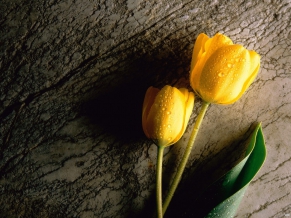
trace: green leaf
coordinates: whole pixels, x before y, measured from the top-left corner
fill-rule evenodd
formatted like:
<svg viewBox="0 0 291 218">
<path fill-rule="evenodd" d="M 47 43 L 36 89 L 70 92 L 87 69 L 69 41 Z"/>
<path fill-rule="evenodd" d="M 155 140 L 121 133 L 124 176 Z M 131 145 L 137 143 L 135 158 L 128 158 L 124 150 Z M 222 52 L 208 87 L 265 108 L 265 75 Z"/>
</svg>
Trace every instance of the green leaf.
<svg viewBox="0 0 291 218">
<path fill-rule="evenodd" d="M 205 217 L 209 218 L 216 217 L 232 217 L 234 216 L 239 205 L 249 184 L 255 176 L 263 164 L 266 157 L 266 151 L 264 139 L 262 129 L 260 124 L 258 124 L 250 138 L 248 143 L 249 143 L 245 156 L 239 163 L 223 176 L 209 187 L 208 187 L 206 192 L 203 195 L 203 201 L 199 201 L 207 204 L 206 210 L 203 211 L 199 217 Z"/>
</svg>

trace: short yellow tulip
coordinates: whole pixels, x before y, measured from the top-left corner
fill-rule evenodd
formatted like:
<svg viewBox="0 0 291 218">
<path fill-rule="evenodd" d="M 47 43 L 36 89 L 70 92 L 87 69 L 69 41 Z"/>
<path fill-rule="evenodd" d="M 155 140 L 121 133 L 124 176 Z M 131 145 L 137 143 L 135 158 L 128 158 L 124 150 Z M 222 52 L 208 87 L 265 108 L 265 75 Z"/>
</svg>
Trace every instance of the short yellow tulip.
<svg viewBox="0 0 291 218">
<path fill-rule="evenodd" d="M 210 38 L 202 32 L 198 37 L 195 43 L 192 58 L 190 74 L 190 83 L 195 92 L 206 102 L 220 104 L 231 104 L 238 100 L 243 94 L 253 81 L 258 73 L 260 66 L 260 56 L 254 51 L 250 51 L 246 49 L 241 45 L 235 44 L 225 35 L 218 33 L 212 38 Z"/>
<path fill-rule="evenodd" d="M 194 103 L 194 93 L 190 92 L 186 89 L 183 88 L 179 89 L 167 85 L 160 90 L 153 87 L 149 87 L 146 93 L 143 105 L 142 114 L 142 125 L 144 132 L 147 137 L 151 139 L 159 146 L 168 146 L 173 144 L 177 142 L 182 136 L 186 128 L 191 114 L 193 109 Z"/>
</svg>

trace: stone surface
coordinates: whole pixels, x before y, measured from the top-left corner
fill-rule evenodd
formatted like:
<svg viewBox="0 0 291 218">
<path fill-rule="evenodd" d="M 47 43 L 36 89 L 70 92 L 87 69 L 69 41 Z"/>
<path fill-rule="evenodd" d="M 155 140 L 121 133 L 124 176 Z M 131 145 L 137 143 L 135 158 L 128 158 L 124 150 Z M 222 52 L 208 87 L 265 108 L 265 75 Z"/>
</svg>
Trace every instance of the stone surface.
<svg viewBox="0 0 291 218">
<path fill-rule="evenodd" d="M 214 165 L 222 167 L 230 162 L 228 157 L 239 157 L 241 142 L 253 123 L 262 122 L 268 154 L 265 164 L 249 187 L 235 217 L 269 217 L 278 218 L 291 216 L 291 157 L 290 152 L 291 124 L 291 4 L 289 0 L 275 1 L 245 0 L 229 1 L 225 0 L 205 1 L 200 0 L 186 1 L 169 0 L 153 1 L 129 0 L 49 0 L 0 0 L 0 171 L 0 217 L 103 217 L 150 217 L 154 212 L 154 203 L 156 146 L 146 139 L 141 128 L 141 107 L 145 91 L 150 84 L 159 87 L 168 84 L 189 88 L 188 72 L 194 42 L 199 33 L 204 32 L 211 36 L 218 32 L 228 35 L 232 40 L 258 52 L 262 57 L 260 74 L 245 95 L 235 104 L 227 106 L 211 105 L 202 126 L 181 185 L 194 191 L 198 186 L 192 184 L 210 182 L 201 172 Z M 173 171 L 186 143 L 201 103 L 197 97 L 193 115 L 186 133 L 180 142 L 165 151 L 164 160 L 164 190 L 168 187 Z M 179 204 L 173 202 L 172 208 L 179 209 Z"/>
</svg>

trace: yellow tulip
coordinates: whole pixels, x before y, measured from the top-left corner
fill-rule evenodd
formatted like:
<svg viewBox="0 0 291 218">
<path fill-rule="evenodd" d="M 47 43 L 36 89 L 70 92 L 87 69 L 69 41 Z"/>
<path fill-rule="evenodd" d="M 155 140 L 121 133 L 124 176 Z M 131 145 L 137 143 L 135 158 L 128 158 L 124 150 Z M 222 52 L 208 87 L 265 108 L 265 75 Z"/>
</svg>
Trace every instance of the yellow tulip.
<svg viewBox="0 0 291 218">
<path fill-rule="evenodd" d="M 190 92 L 186 89 L 183 88 L 179 89 L 167 85 L 160 90 L 153 87 L 149 87 L 146 93 L 144 100 L 142 112 L 142 125 L 144 132 L 147 137 L 151 139 L 159 146 L 168 146 L 173 144 L 177 142 L 182 136 L 186 128 L 191 114 L 193 109 L 194 103 L 194 93 Z"/>
<path fill-rule="evenodd" d="M 243 94 L 253 81 L 258 73 L 260 66 L 260 56 L 254 51 L 250 51 L 246 49 L 241 45 L 235 44 L 225 35 L 218 33 L 212 38 L 210 38 L 203 33 L 198 36 L 194 47 L 191 64 L 190 77 L 190 83 L 195 92 L 206 102 L 220 104 L 231 104 L 238 100 Z"/>
</svg>

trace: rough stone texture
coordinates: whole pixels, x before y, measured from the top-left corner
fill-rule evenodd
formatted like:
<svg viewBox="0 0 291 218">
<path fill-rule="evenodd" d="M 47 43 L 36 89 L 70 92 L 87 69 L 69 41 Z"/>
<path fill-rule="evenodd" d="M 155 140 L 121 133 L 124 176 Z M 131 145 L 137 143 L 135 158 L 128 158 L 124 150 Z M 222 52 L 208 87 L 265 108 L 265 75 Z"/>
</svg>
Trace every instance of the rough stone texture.
<svg viewBox="0 0 291 218">
<path fill-rule="evenodd" d="M 224 167 L 229 158 L 239 156 L 240 144 L 252 123 L 262 122 L 268 153 L 267 159 L 262 169 L 250 185 L 235 217 L 285 217 L 291 215 L 291 173 L 290 143 L 291 139 L 291 73 L 291 2 L 287 0 L 238 0 L 234 1 L 222 0 L 207 1 L 197 0 L 186 1 L 168 0 L 153 1 L 127 0 L 0 0 L 0 171 L 0 217 L 99 217 L 151 217 L 154 211 L 154 199 L 156 146 L 146 139 L 141 128 L 141 107 L 145 91 L 150 84 L 159 87 L 168 84 L 189 88 L 188 73 L 193 45 L 198 34 L 204 32 L 211 36 L 218 32 L 228 35 L 232 40 L 258 52 L 262 57 L 260 74 L 246 93 L 236 104 L 227 106 L 211 105 L 206 116 L 181 185 L 181 190 L 187 188 L 195 193 L 196 183 L 206 183 L 210 180 L 201 173 L 213 165 Z M 164 157 L 164 189 L 167 189 L 178 159 L 181 155 L 201 102 L 197 97 L 194 111 L 187 132 L 178 144 L 166 150 Z M 179 210 L 179 204 L 174 202 L 172 208 Z"/>
</svg>

